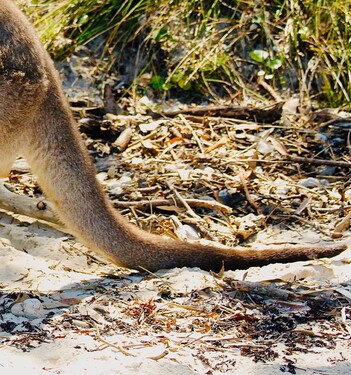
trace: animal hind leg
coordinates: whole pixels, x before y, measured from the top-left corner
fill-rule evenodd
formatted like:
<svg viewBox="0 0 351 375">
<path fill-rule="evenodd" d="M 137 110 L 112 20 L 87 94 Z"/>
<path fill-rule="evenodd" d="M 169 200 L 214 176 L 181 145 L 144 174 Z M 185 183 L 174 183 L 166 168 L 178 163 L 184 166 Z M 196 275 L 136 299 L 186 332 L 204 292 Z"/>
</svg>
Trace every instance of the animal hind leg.
<svg viewBox="0 0 351 375">
<path fill-rule="evenodd" d="M 0 177 L 1 178 L 7 177 L 17 156 L 19 152 L 19 148 L 22 143 L 25 136 L 24 132 L 21 134 L 19 133 L 17 128 L 9 125 L 7 121 L 1 118 L 0 114 Z M 0 103 L 0 113 L 1 113 L 2 108 L 5 104 L 4 102 Z"/>
<path fill-rule="evenodd" d="M 31 121 L 35 114 L 36 109 L 41 98 L 43 90 L 40 83 L 28 84 L 28 81 L 19 74 L 5 74 L 0 71 L 0 177 L 2 178 L 8 175 L 15 160 L 22 152 L 23 148 L 28 142 L 28 129 L 31 125 Z M 2 62 L 0 58 L 0 67 Z"/>
<path fill-rule="evenodd" d="M 26 141 L 27 136 L 26 131 L 26 127 L 20 126 L 18 125 L 25 122 L 22 121 L 13 121 L 16 113 L 16 109 L 14 105 L 12 105 L 14 117 L 10 117 L 6 112 L 6 107 L 10 107 L 11 103 L 3 98 L 1 98 L 2 89 L 1 82 L 1 76 L 0 78 L 0 178 L 7 177 L 10 171 L 15 160 L 19 155 L 21 149 Z"/>
</svg>

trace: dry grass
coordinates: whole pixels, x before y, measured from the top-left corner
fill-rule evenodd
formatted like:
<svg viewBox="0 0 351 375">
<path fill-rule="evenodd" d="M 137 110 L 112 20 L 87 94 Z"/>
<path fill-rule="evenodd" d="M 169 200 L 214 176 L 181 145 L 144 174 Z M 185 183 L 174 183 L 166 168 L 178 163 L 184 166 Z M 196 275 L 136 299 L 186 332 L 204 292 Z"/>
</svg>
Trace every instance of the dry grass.
<svg viewBox="0 0 351 375">
<path fill-rule="evenodd" d="M 349 106 L 351 96 L 350 77 L 351 44 L 350 39 L 350 6 L 349 2 L 322 0 L 307 0 L 303 4 L 295 0 L 268 2 L 244 1 L 172 1 L 128 0 L 124 1 L 98 0 L 83 1 L 73 0 L 49 1 L 40 0 L 29 4 L 24 1 L 24 8 L 36 21 L 37 27 L 46 46 L 55 56 L 62 58 L 73 51 L 78 45 L 85 44 L 101 36 L 99 40 L 105 46 L 93 47 L 111 60 L 109 67 L 116 67 L 119 72 L 132 63 L 136 69 L 129 79 L 128 85 L 135 84 L 133 92 L 145 90 L 145 73 L 148 73 L 147 86 L 157 95 L 176 93 L 180 96 L 196 92 L 212 100 L 228 99 L 241 103 L 253 99 L 263 101 L 272 99 L 271 95 L 258 84 L 263 79 L 285 98 L 297 93 L 305 104 L 309 104 L 315 99 L 323 101 L 329 106 Z M 139 78 L 143 76 L 143 85 L 138 84 Z"/>
</svg>

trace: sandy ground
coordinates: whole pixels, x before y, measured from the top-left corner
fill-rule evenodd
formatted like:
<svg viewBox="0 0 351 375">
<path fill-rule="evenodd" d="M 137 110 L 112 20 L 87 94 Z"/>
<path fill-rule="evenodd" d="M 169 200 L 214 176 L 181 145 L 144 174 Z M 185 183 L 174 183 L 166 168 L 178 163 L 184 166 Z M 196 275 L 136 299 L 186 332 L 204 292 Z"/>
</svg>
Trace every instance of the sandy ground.
<svg viewBox="0 0 351 375">
<path fill-rule="evenodd" d="M 76 330 L 63 328 L 60 336 L 58 326 L 49 328 L 56 334 L 36 343 L 32 340 L 30 346 L 14 344 L 21 334 L 15 330 L 9 333 L 3 328 L 5 323 L 14 322 L 20 327 L 29 321 L 32 326 L 45 327 L 45 318 L 50 312 L 58 317 L 58 325 L 64 315 L 69 313 L 72 302 L 93 298 L 95 291 L 103 286 L 107 290 L 118 287 L 123 281 L 123 276 L 118 280 L 108 279 L 103 276 L 117 271 L 111 266 L 96 262 L 89 262 L 85 249 L 63 233 L 33 220 L 26 219 L 24 223 L 5 213 L 0 213 L 0 281 L 2 288 L 1 313 L 0 318 L 2 343 L 0 347 L 0 369 L 2 374 L 95 374 L 141 374 L 146 375 L 165 374 L 169 375 L 208 374 L 280 374 L 286 370 L 284 355 L 270 362 L 254 362 L 251 358 L 241 356 L 239 350 L 234 348 L 226 352 L 225 359 L 220 363 L 222 353 L 208 353 L 210 363 L 217 362 L 216 366 L 209 367 L 195 355 L 195 349 L 186 345 L 174 351 L 169 350 L 165 356 L 165 347 L 158 342 L 154 345 L 137 345 L 146 338 L 134 336 L 129 338 L 129 343 L 134 342 L 133 356 L 129 356 L 119 349 L 118 342 L 125 342 L 126 338 L 119 334 L 107 337 L 108 342 L 113 342 L 114 346 L 104 346 L 102 341 L 84 331 L 84 326 Z M 229 276 L 241 279 L 246 275 L 246 280 L 256 281 L 277 279 L 290 280 L 297 278 L 305 278 L 306 282 L 343 288 L 346 293 L 349 289 L 351 276 L 351 251 L 346 251 L 332 261 L 318 262 L 303 262 L 287 265 L 278 264 L 246 271 L 226 272 Z M 297 374 L 351 374 L 351 361 L 350 338 L 344 334 L 336 343 L 336 348 L 314 348 L 305 353 L 294 353 Z M 166 275 L 173 289 L 177 291 L 200 288 L 204 285 L 214 283 L 209 273 L 198 270 L 184 269 L 158 272 L 159 277 Z M 6 298 L 7 293 L 29 291 L 44 295 L 37 319 L 27 313 L 14 315 L 11 306 L 6 305 Z M 147 280 L 140 276 L 127 275 L 128 279 L 137 290 L 138 297 L 148 299 L 157 292 L 152 286 L 152 280 Z M 274 350 L 283 352 L 284 349 L 277 340 Z M 348 321 L 344 322 L 343 330 L 347 332 Z M 297 236 L 297 233 L 285 233 L 285 236 Z M 314 235 L 306 231 L 305 238 Z"/>
</svg>

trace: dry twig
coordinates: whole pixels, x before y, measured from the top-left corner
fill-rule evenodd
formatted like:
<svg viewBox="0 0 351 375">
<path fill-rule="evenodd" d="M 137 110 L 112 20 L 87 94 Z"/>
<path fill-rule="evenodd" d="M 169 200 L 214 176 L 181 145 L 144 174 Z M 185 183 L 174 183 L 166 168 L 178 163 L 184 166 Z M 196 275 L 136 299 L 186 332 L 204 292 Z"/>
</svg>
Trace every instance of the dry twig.
<svg viewBox="0 0 351 375">
<path fill-rule="evenodd" d="M 128 208 L 133 207 L 141 209 L 151 208 L 149 207 L 155 208 L 159 206 L 174 206 L 174 201 L 178 201 L 178 195 L 175 200 L 171 199 L 164 199 L 160 198 L 160 199 L 149 200 L 131 201 L 133 202 L 127 201 L 120 201 L 114 200 L 113 203 L 116 208 Z M 216 210 L 220 212 L 229 213 L 233 212 L 231 208 L 214 200 L 207 200 L 191 199 L 187 198 L 187 199 L 183 198 L 181 202 L 179 199 L 179 202 L 183 204 L 186 203 L 190 207 L 196 207 L 207 208 L 212 210 Z M 198 218 L 198 216 L 195 217 Z"/>
<path fill-rule="evenodd" d="M 311 164 L 316 165 L 323 165 L 339 167 L 344 168 L 351 168 L 351 163 L 349 162 L 333 160 L 329 160 L 312 158 L 308 158 L 291 155 L 287 155 L 288 159 L 284 162 L 291 161 L 301 163 Z"/>
</svg>

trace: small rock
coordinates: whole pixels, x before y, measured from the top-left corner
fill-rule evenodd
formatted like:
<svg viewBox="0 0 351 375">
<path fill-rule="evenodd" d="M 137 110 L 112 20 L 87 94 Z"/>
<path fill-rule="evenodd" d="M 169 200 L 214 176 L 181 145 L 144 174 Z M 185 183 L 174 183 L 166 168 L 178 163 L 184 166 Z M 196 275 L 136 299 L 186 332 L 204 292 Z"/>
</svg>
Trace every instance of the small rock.
<svg viewBox="0 0 351 375">
<path fill-rule="evenodd" d="M 307 178 L 299 181 L 298 185 L 308 188 L 311 188 L 321 186 L 325 186 L 329 184 L 328 181 L 324 180 L 320 180 L 315 178 Z"/>
</svg>

